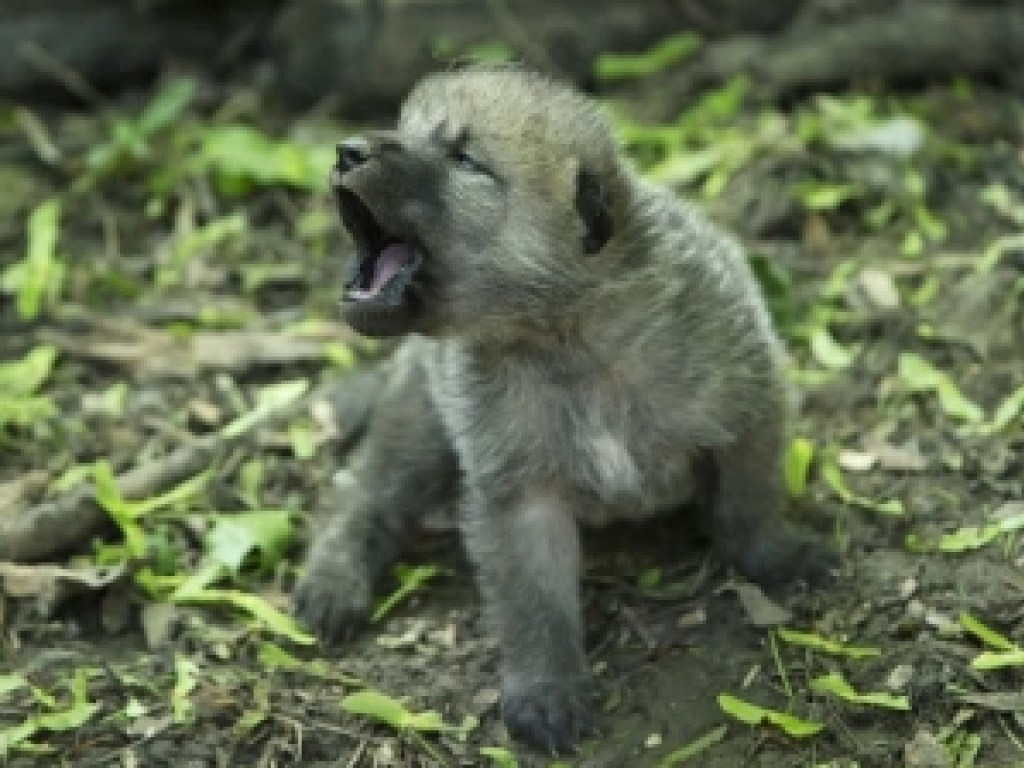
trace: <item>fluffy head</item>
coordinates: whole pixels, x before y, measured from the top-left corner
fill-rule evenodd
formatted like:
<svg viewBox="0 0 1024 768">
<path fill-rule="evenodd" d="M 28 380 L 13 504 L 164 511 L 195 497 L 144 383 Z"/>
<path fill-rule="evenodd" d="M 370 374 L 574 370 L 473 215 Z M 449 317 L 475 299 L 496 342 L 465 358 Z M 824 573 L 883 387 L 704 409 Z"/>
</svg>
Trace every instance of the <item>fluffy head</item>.
<svg viewBox="0 0 1024 768">
<path fill-rule="evenodd" d="M 594 264 L 615 234 L 623 176 L 610 130 L 597 108 L 578 92 L 538 74 L 515 68 L 475 67 L 428 76 L 410 94 L 401 111 L 398 128 L 348 140 L 339 146 L 339 164 L 332 177 L 342 215 L 357 244 L 356 268 L 344 304 L 346 317 L 356 329 L 373 336 L 414 331 L 442 335 L 479 335 L 544 323 L 579 297 L 592 275 Z"/>
</svg>

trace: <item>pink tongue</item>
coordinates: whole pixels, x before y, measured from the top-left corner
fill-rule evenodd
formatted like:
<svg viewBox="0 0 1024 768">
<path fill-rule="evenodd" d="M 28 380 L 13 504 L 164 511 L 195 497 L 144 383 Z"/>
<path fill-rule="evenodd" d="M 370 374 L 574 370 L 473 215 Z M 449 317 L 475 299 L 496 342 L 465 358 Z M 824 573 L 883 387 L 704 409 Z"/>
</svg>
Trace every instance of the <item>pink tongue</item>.
<svg viewBox="0 0 1024 768">
<path fill-rule="evenodd" d="M 412 253 L 408 244 L 402 243 L 395 243 L 386 247 L 374 261 L 374 274 L 370 287 L 364 291 L 366 297 L 372 297 L 378 295 L 385 285 L 405 266 L 412 260 Z"/>
</svg>

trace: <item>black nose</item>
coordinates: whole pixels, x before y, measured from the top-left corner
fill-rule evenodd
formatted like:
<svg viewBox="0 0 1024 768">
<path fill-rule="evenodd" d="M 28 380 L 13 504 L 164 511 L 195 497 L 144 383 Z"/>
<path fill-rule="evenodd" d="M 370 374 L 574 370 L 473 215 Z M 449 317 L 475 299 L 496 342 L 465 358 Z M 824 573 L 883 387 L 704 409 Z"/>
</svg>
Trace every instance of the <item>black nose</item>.
<svg viewBox="0 0 1024 768">
<path fill-rule="evenodd" d="M 352 137 L 343 141 L 337 145 L 337 157 L 338 165 L 343 172 L 347 172 L 361 165 L 367 161 L 370 155 L 370 146 L 368 141 L 362 137 Z"/>
</svg>

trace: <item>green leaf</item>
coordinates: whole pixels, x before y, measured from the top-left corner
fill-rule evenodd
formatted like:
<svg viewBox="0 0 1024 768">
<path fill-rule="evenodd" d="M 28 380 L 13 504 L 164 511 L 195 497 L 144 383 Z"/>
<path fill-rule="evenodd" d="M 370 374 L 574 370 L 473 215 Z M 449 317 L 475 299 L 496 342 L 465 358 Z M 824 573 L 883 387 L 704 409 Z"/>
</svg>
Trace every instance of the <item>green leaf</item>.
<svg viewBox="0 0 1024 768">
<path fill-rule="evenodd" d="M 343 344 L 331 342 L 325 345 L 323 349 L 323 356 L 335 367 L 344 371 L 350 370 L 355 367 L 358 361 L 355 353 L 350 346 Z"/>
<path fill-rule="evenodd" d="M 594 64 L 594 73 L 599 80 L 609 81 L 646 76 L 660 71 L 694 54 L 700 46 L 701 41 L 699 36 L 691 32 L 683 32 L 666 38 L 646 52 L 634 54 L 612 53 L 600 54 Z"/>
<path fill-rule="evenodd" d="M 171 601 L 184 604 L 222 604 L 238 609 L 249 615 L 268 630 L 285 637 L 298 644 L 309 645 L 317 642 L 314 637 L 301 629 L 292 617 L 276 608 L 264 599 L 254 594 L 232 590 L 197 587 L 190 587 L 186 589 L 181 589 L 171 595 Z"/>
<path fill-rule="evenodd" d="M 130 721 L 134 721 L 150 713 L 145 705 L 135 698 L 131 696 L 122 711 L 123 716 Z"/>
<path fill-rule="evenodd" d="M 954 418 L 976 423 L 984 421 L 984 411 L 977 405 L 965 397 L 947 374 L 936 369 L 925 359 L 915 353 L 905 352 L 900 354 L 898 364 L 898 376 L 911 391 L 930 391 L 938 396 L 941 407 L 946 414 Z"/>
<path fill-rule="evenodd" d="M 33 320 L 39 315 L 46 301 L 55 301 L 61 289 L 65 272 L 65 265 L 57 258 L 56 249 L 59 233 L 60 201 L 56 198 L 50 198 L 36 207 L 30 215 L 27 226 L 28 249 L 25 258 L 7 268 L 2 275 L 2 287 L 6 290 L 17 294 L 16 306 L 19 317 L 24 320 Z"/>
<path fill-rule="evenodd" d="M 61 731 L 72 730 L 83 725 L 97 712 L 100 707 L 99 703 L 77 702 L 67 709 L 36 716 L 35 721 L 39 729 L 51 731 Z"/>
<path fill-rule="evenodd" d="M 810 347 L 815 360 L 825 368 L 831 370 L 842 370 L 850 366 L 859 352 L 859 347 L 847 348 L 838 343 L 825 326 L 815 328 L 810 337 Z"/>
<path fill-rule="evenodd" d="M 162 287 L 173 286 L 181 282 L 188 264 L 198 253 L 211 251 L 244 235 L 248 229 L 248 220 L 242 212 L 214 219 L 177 239 L 174 244 L 166 261 L 158 265 L 155 280 L 157 286 Z"/>
<path fill-rule="evenodd" d="M 711 131 L 712 135 L 706 136 L 710 143 L 721 143 L 724 138 L 734 149 L 741 144 L 749 144 L 758 137 L 744 136 L 736 131 L 723 136 L 721 132 L 713 130 L 724 123 L 733 121 L 739 113 L 746 97 L 752 90 L 751 80 L 744 75 L 735 75 L 721 86 L 704 91 L 693 105 L 688 108 L 676 122 L 688 135 L 703 130 Z M 770 116 L 768 122 L 760 122 L 756 129 L 763 129 L 772 123 Z"/>
<path fill-rule="evenodd" d="M 214 171 L 223 191 L 238 193 L 253 185 L 288 185 L 313 190 L 321 187 L 334 160 L 333 148 L 327 145 L 314 147 L 288 141 L 272 139 L 253 127 L 245 125 L 229 125 L 211 128 L 203 134 L 202 146 L 197 160 L 199 165 Z"/>
<path fill-rule="evenodd" d="M 1024 406 L 1024 386 L 1020 386 L 1002 401 L 995 411 L 991 420 L 976 426 L 969 425 L 964 429 L 970 434 L 991 435 L 1003 431 L 1017 421 Z"/>
<path fill-rule="evenodd" d="M 118 509 L 126 516 L 132 518 L 140 518 L 157 510 L 172 506 L 188 500 L 204 491 L 211 474 L 211 469 L 196 474 L 161 494 L 136 501 L 127 501 L 121 497 L 109 465 L 104 459 L 95 464 L 94 477 L 97 468 L 103 467 L 102 471 L 106 476 L 104 480 L 105 485 L 101 500 L 99 488 L 97 491 L 97 501 L 106 508 L 107 503 Z"/>
<path fill-rule="evenodd" d="M 925 205 L 920 204 L 914 207 L 913 214 L 914 218 L 917 225 L 922 234 L 930 240 L 935 241 L 941 241 L 946 238 L 948 231 L 946 224 L 935 216 Z"/>
<path fill-rule="evenodd" d="M 1002 259 L 1004 255 L 1024 249 L 1024 232 L 998 236 L 985 250 L 981 258 L 976 262 L 975 269 L 977 273 L 986 273 L 992 270 Z"/>
<path fill-rule="evenodd" d="M 921 233 L 917 230 L 912 230 L 907 232 L 901 244 L 900 249 L 901 255 L 908 257 L 920 256 L 924 249 L 925 242 Z"/>
<path fill-rule="evenodd" d="M 647 171 L 647 176 L 661 184 L 671 186 L 687 186 L 704 177 L 720 165 L 723 159 L 723 152 L 721 148 L 712 146 L 702 149 L 683 152 L 674 152 Z"/>
<path fill-rule="evenodd" d="M 904 170 L 904 187 L 911 197 L 917 200 L 925 199 L 927 191 L 927 186 L 925 178 L 919 170 L 909 167 Z"/>
<path fill-rule="evenodd" d="M 835 696 L 849 702 L 862 705 L 905 711 L 910 711 L 909 697 L 892 695 L 884 692 L 864 693 L 858 693 L 838 672 L 833 672 L 826 675 L 813 679 L 810 684 L 812 690 Z"/>
<path fill-rule="evenodd" d="M 277 383 L 263 388 L 257 393 L 256 403 L 253 409 L 225 425 L 220 432 L 224 437 L 233 437 L 243 434 L 253 426 L 276 412 L 285 408 L 300 399 L 307 392 L 309 385 L 309 381 L 305 379 L 297 379 Z"/>
<path fill-rule="evenodd" d="M 1000 652 L 984 652 L 975 657 L 970 664 L 972 668 L 983 671 L 987 671 L 1009 667 L 1017 667 L 1024 666 L 1024 649 L 1019 650 Z"/>
<path fill-rule="evenodd" d="M 295 672 L 301 672 L 316 677 L 339 682 L 353 686 L 364 687 L 365 683 L 351 675 L 345 674 L 337 664 L 322 658 L 303 660 L 295 657 L 277 645 L 268 641 L 263 641 L 258 644 L 257 659 L 260 665 L 270 670 L 278 669 Z"/>
<path fill-rule="evenodd" d="M 836 209 L 845 202 L 860 195 L 861 191 L 856 185 L 814 181 L 806 181 L 794 186 L 794 193 L 806 209 L 816 211 L 828 211 Z"/>
<path fill-rule="evenodd" d="M 846 645 L 837 641 L 828 639 L 815 634 L 781 628 L 776 631 L 778 638 L 790 644 L 805 647 L 825 653 L 855 659 L 881 656 L 881 650 L 873 647 L 862 647 Z"/>
<path fill-rule="evenodd" d="M 812 736 L 818 733 L 824 728 L 824 724 L 804 720 L 786 713 L 764 708 L 723 693 L 717 697 L 718 703 L 723 712 L 748 725 L 761 725 L 765 723 L 771 724 L 791 736 L 801 738 Z"/>
<path fill-rule="evenodd" d="M 656 768 L 672 768 L 700 754 L 723 740 L 728 731 L 727 726 L 722 725 L 699 737 L 688 744 L 673 751 L 665 756 L 657 763 Z"/>
<path fill-rule="evenodd" d="M 261 665 L 270 669 L 284 669 L 289 670 L 300 669 L 307 663 L 290 654 L 279 646 L 268 641 L 264 641 L 259 644 L 258 648 L 257 659 Z"/>
<path fill-rule="evenodd" d="M 24 744 L 39 730 L 38 725 L 35 719 L 31 717 L 18 724 L 8 728 L 0 729 L 0 757 L 5 757 L 12 748 Z"/>
<path fill-rule="evenodd" d="M 990 543 L 1002 534 L 1018 530 L 1024 527 L 1024 509 L 1018 512 L 1009 514 L 983 526 L 965 526 L 951 533 L 943 535 L 938 542 L 937 548 L 942 552 L 956 553 L 977 549 Z"/>
<path fill-rule="evenodd" d="M 446 724 L 439 713 L 431 711 L 417 713 L 409 711 L 400 701 L 378 691 L 367 689 L 346 696 L 341 702 L 342 709 L 352 714 L 367 717 L 387 725 L 400 732 L 409 731 L 417 733 L 428 733 L 445 732 L 453 734 L 459 741 L 465 741 L 469 734 L 478 724 L 477 718 L 467 715 L 458 726 Z"/>
<path fill-rule="evenodd" d="M 70 684 L 72 696 L 72 703 L 70 707 L 40 714 L 31 715 L 15 726 L 0 730 L 0 757 L 4 756 L 14 747 L 25 748 L 30 738 L 39 731 L 66 731 L 78 728 L 85 724 L 101 707 L 98 703 L 89 702 L 87 690 L 89 674 L 88 669 L 78 668 Z M 42 690 L 34 690 L 37 699 L 46 706 L 57 707 L 56 701 Z M 7 680 L 8 690 L 14 690 L 17 686 L 15 676 L 4 676 Z"/>
<path fill-rule="evenodd" d="M 238 478 L 239 486 L 238 492 L 245 505 L 251 508 L 256 508 L 260 506 L 260 497 L 265 475 L 265 464 L 259 457 L 255 457 L 243 463 L 240 469 Z"/>
<path fill-rule="evenodd" d="M 513 61 L 516 57 L 516 52 L 512 47 L 502 40 L 488 40 L 465 47 L 459 57 L 460 60 L 473 62 L 499 64 Z"/>
<path fill-rule="evenodd" d="M 976 618 L 963 611 L 959 617 L 959 623 L 965 630 L 986 645 L 1001 651 L 1012 652 L 1020 652 L 1022 649 L 1006 637 L 986 625 Z"/>
<path fill-rule="evenodd" d="M 195 90 L 195 83 L 189 78 L 177 78 L 165 84 L 147 106 L 138 119 L 138 131 L 144 135 L 149 135 L 169 127 L 176 122 L 193 97 Z"/>
<path fill-rule="evenodd" d="M 985 188 L 980 195 L 980 199 L 991 207 L 1003 217 L 1019 227 L 1024 227 L 1024 205 L 1020 204 L 1012 195 L 1008 187 L 1002 183 L 994 183 Z"/>
<path fill-rule="evenodd" d="M 13 396 L 26 396 L 35 394 L 50 374 L 57 356 L 57 351 L 53 346 L 43 345 L 32 348 L 22 359 L 9 362 L 0 363 L 0 395 Z"/>
<path fill-rule="evenodd" d="M 815 449 L 814 442 L 805 438 L 799 437 L 792 440 L 788 446 L 784 460 L 784 475 L 787 491 L 792 498 L 798 498 L 802 496 L 806 489 L 810 466 L 813 460 Z"/>
<path fill-rule="evenodd" d="M 501 747 L 490 746 L 479 749 L 482 756 L 490 758 L 496 768 L 519 768 L 519 764 L 512 753 L 508 750 Z"/>
<path fill-rule="evenodd" d="M 377 622 L 389 612 L 400 602 L 414 592 L 420 589 L 440 572 L 439 567 L 432 565 L 423 565 L 410 568 L 401 564 L 395 567 L 395 574 L 399 581 L 399 587 L 391 594 L 380 602 L 371 616 L 371 622 Z"/>
<path fill-rule="evenodd" d="M 846 484 L 843 474 L 834 457 L 829 457 L 821 463 L 821 476 L 833 492 L 838 497 L 845 503 L 871 511 L 894 517 L 903 516 L 905 512 L 901 501 L 897 499 L 890 499 L 880 502 L 853 493 Z"/>
<path fill-rule="evenodd" d="M 652 590 L 658 587 L 661 583 L 663 574 L 661 568 L 653 567 L 644 570 L 638 578 L 637 585 L 640 590 Z"/>
<path fill-rule="evenodd" d="M 279 561 L 285 548 L 294 536 L 290 512 L 275 510 L 262 510 L 215 516 L 213 526 L 204 538 L 204 548 L 207 556 L 224 565 L 233 572 L 237 572 L 249 555 L 258 552 L 262 554 L 263 567 L 271 567 Z"/>
<path fill-rule="evenodd" d="M 307 461 L 315 456 L 318 443 L 318 431 L 314 427 L 307 423 L 296 422 L 288 425 L 288 435 L 294 457 L 301 461 Z"/>
<path fill-rule="evenodd" d="M 0 701 L 10 692 L 23 688 L 28 687 L 28 683 L 22 675 L 14 674 L 2 674 L 0 677 Z"/>
<path fill-rule="evenodd" d="M 99 393 L 86 395 L 83 399 L 89 411 L 94 413 L 101 414 L 114 418 L 123 416 L 129 390 L 127 384 L 123 381 L 118 381 Z"/>
<path fill-rule="evenodd" d="M 821 297 L 832 300 L 842 300 L 848 291 L 848 287 L 858 268 L 857 262 L 851 259 L 840 262 L 830 273 L 820 290 Z"/>
<path fill-rule="evenodd" d="M 968 526 L 962 527 L 950 533 L 941 536 L 937 545 L 938 550 L 949 553 L 959 553 L 978 549 L 992 542 L 1001 532 L 999 526 L 992 524 L 982 526 Z"/>
<path fill-rule="evenodd" d="M 956 729 L 948 738 L 943 740 L 949 753 L 954 757 L 956 768 L 975 768 L 978 754 L 982 746 L 982 739 L 980 735 Z"/>
<path fill-rule="evenodd" d="M 146 549 L 145 534 L 133 515 L 130 506 L 121 495 L 109 463 L 105 460 L 98 460 L 93 468 L 93 479 L 95 499 L 98 505 L 104 509 L 121 531 L 125 539 L 125 549 L 130 557 L 141 558 L 144 554 Z"/>
<path fill-rule="evenodd" d="M 57 350 L 49 345 L 36 346 L 21 359 L 0 364 L 0 431 L 8 424 L 24 427 L 52 417 L 56 414 L 56 408 L 49 397 L 35 395 L 50 373 L 57 356 Z"/>
<path fill-rule="evenodd" d="M 197 685 L 198 667 L 194 661 L 178 653 L 175 657 L 175 681 L 171 694 L 171 705 L 174 722 L 181 724 L 191 720 L 194 708 L 190 699 L 190 695 Z"/>
<path fill-rule="evenodd" d="M 69 687 L 72 695 L 72 699 L 75 704 L 82 704 L 88 702 L 88 681 L 94 671 L 87 668 L 76 668 Z"/>
<path fill-rule="evenodd" d="M 43 396 L 10 398 L 0 395 L 0 428 L 10 425 L 26 427 L 53 417 L 56 413 L 56 409 L 51 399 Z"/>
<path fill-rule="evenodd" d="M 122 496 L 109 463 L 105 460 L 99 460 L 93 467 L 93 477 L 95 500 L 109 515 L 121 530 L 125 538 L 125 545 L 129 556 L 136 558 L 141 557 L 146 551 L 145 533 L 138 523 L 138 519 L 156 510 L 183 502 L 203 491 L 210 474 L 210 470 L 197 474 L 165 492 L 156 496 L 136 501 L 127 501 Z"/>
<path fill-rule="evenodd" d="M 408 710 L 400 701 L 376 690 L 368 689 L 345 696 L 341 703 L 342 709 L 351 714 L 368 717 L 400 731 L 411 730 L 422 732 L 438 732 L 448 729 L 439 713 L 432 711 L 414 713 Z"/>
</svg>

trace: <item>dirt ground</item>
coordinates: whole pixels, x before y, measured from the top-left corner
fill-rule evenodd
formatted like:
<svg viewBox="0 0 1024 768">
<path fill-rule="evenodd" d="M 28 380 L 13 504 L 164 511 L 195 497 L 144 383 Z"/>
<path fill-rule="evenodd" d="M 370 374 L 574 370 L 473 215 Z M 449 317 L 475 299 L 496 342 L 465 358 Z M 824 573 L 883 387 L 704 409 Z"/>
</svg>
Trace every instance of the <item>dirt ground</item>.
<svg viewBox="0 0 1024 768">
<path fill-rule="evenodd" d="M 636 123 L 622 133 L 638 160 L 698 199 L 748 245 L 792 354 L 797 410 L 791 433 L 814 451 L 805 477 L 794 447 L 792 515 L 833 543 L 843 565 L 834 585 L 767 598 L 730 577 L 675 520 L 589 535 L 584 583 L 598 733 L 562 764 L 583 768 L 688 765 L 767 768 L 1024 765 L 1024 673 L 1016 662 L 990 671 L 971 664 L 984 651 L 1013 652 L 1024 639 L 1024 554 L 1014 523 L 1024 510 L 1024 425 L 1011 398 L 1024 381 L 1024 105 L 982 83 L 955 83 L 899 93 L 836 94 L 830 103 L 814 96 L 781 109 L 744 104 L 684 136 L 680 158 L 722 151 L 699 172 L 673 171 L 656 141 L 645 143 Z M 498 719 L 495 646 L 484 630 L 468 565 L 444 525 L 424 536 L 404 562 L 440 566 L 437 575 L 345 648 L 301 647 L 225 604 L 192 605 L 160 599 L 140 585 L 139 574 L 190 574 L 200 569 L 207 512 L 273 508 L 294 514 L 297 533 L 270 566 L 243 569 L 227 583 L 282 608 L 344 446 L 314 411 L 260 430 L 213 453 L 211 478 L 200 496 L 144 523 L 149 548 L 140 556 L 103 552 L 122 535 L 108 525 L 48 561 L 70 566 L 126 565 L 114 583 L 50 602 L 42 586 L 23 597 L 8 578 L 0 627 L 0 761 L 9 766 L 469 766 L 553 764 L 510 743 Z M 206 174 L 167 175 L 181 151 L 176 128 L 148 139 L 149 151 L 125 156 L 86 186 L 75 186 L 94 167 L 81 158 L 107 140 L 117 115 L 136 115 L 153 94 L 138 93 L 98 111 L 0 112 L 0 269 L 24 258 L 27 216 L 43 199 L 63 195 L 58 251 L 67 271 L 60 292 L 35 319 L 19 318 L 13 289 L 0 296 L 0 360 L 16 360 L 43 343 L 58 349 L 55 365 L 41 390 L 56 410 L 28 423 L 0 422 L 0 515 L 25 515 L 77 467 L 105 459 L 120 473 L 209 435 L 251 406 L 256 387 L 283 380 L 343 381 L 354 340 L 336 324 L 333 308 L 345 246 L 320 185 Z M 298 119 L 269 116 L 244 93 L 222 102 L 201 88 L 186 112 L 196 130 L 242 122 L 330 147 L 348 129 L 312 113 Z M 365 686 L 403 700 L 411 711 L 435 710 L 452 726 L 473 715 L 467 736 L 394 728 L 342 710 L 340 700 Z M 770 724 L 748 725 L 722 712 L 720 693 L 823 725 L 816 734 L 797 738 Z M 231 365 L 186 345 L 199 334 L 239 330 L 262 334 L 253 351 Z M 856 690 L 906 698 L 906 710 L 843 700 L 810 684 L 836 671 Z M 892 138 L 841 142 L 855 127 L 900 125 L 907 116 L 924 132 L 909 152 Z M 856 659 L 787 641 L 776 632 L 782 627 L 878 652 Z M 274 346 L 274 333 L 306 333 L 319 320 L 314 350 L 289 356 Z M 194 245 L 205 224 L 238 214 L 245 222 L 235 232 Z M 75 703 L 96 705 L 74 723 L 32 720 Z M 710 744 L 688 761 L 666 757 L 708 733 Z M 965 614 L 1009 639 L 984 639 Z M 507 757 L 484 757 L 485 746 L 509 749 Z M 929 362 L 935 377 L 913 368 L 919 358 Z M 226 351 L 238 338 L 213 337 Z M 34 721 L 29 739 L 15 731 Z"/>
</svg>

